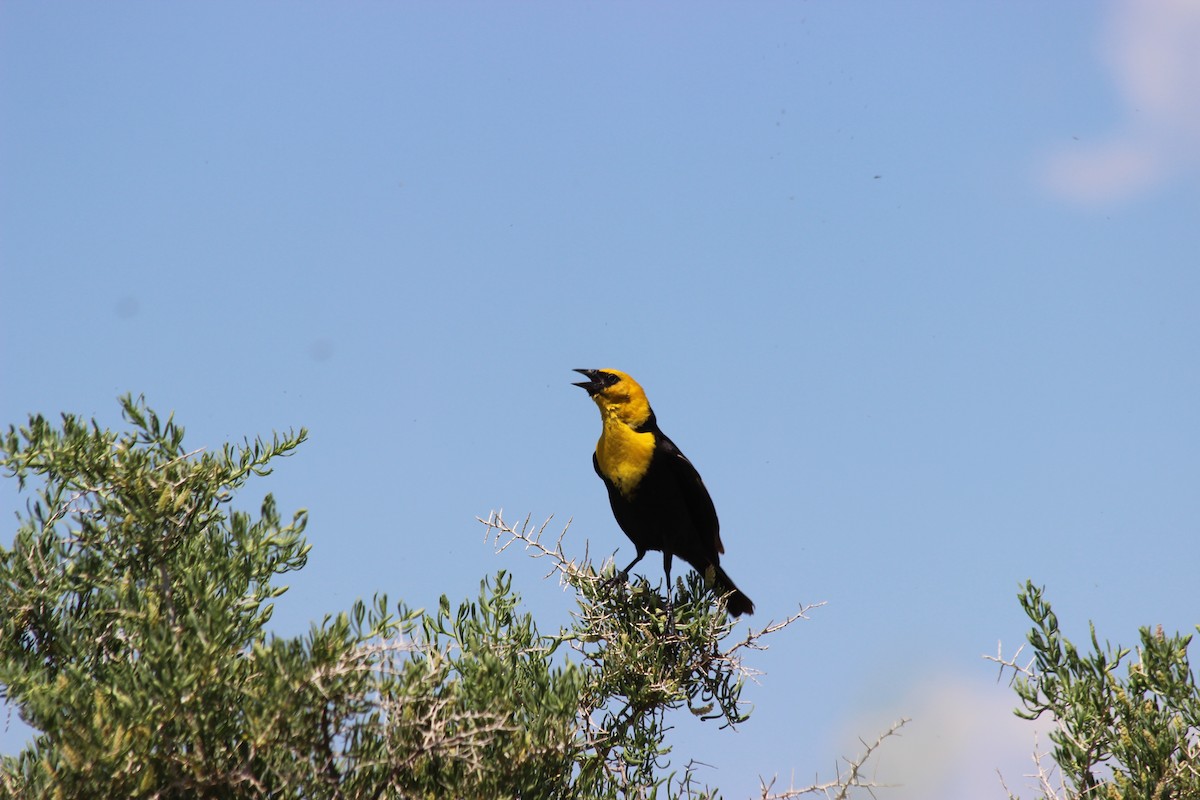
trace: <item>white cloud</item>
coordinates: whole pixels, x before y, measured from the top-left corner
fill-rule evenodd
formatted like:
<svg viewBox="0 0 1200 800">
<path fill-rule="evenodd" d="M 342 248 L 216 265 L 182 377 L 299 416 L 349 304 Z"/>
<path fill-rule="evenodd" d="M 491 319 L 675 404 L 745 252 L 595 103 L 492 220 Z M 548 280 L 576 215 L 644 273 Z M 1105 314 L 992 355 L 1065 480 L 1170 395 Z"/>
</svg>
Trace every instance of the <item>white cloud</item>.
<svg viewBox="0 0 1200 800">
<path fill-rule="evenodd" d="M 1057 195 L 1082 203 L 1103 203 L 1134 197 L 1180 176 L 1200 174 L 1200 3 L 1196 0 L 1122 0 L 1111 5 L 1100 50 L 1109 67 L 1122 104 L 1122 113 L 1114 128 L 1094 142 L 1075 141 L 1049 158 L 1042 175 L 1046 186 Z"/>
<path fill-rule="evenodd" d="M 1040 797 L 1035 779 L 1029 778 L 1035 771 L 1032 755 L 1037 743 L 1048 748 L 1047 723 L 1021 720 L 1012 713 L 1018 698 L 1006 684 L 969 683 L 960 678 L 943 676 L 914 686 L 893 710 L 854 721 L 842 750 L 849 755 L 862 749 L 851 744 L 857 736 L 870 740 L 894 720 L 904 716 L 911 719 L 898 736 L 887 740 L 868 764 L 868 773 L 882 783 L 901 785 L 877 793 L 892 800 L 972 800 L 1005 799 L 1004 785 L 1020 797 Z"/>
</svg>

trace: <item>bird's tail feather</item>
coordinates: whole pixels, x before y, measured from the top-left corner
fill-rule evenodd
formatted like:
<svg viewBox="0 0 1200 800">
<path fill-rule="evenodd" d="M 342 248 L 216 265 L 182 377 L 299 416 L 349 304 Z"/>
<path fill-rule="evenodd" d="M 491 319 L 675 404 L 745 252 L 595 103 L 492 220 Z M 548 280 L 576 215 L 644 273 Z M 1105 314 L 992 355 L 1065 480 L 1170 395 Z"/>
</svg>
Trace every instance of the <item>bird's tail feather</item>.
<svg viewBox="0 0 1200 800">
<path fill-rule="evenodd" d="M 716 566 L 714 572 L 714 582 L 719 591 L 726 595 L 726 610 L 735 617 L 744 614 L 752 614 L 754 610 L 754 604 L 733 582 L 721 567 Z"/>
</svg>

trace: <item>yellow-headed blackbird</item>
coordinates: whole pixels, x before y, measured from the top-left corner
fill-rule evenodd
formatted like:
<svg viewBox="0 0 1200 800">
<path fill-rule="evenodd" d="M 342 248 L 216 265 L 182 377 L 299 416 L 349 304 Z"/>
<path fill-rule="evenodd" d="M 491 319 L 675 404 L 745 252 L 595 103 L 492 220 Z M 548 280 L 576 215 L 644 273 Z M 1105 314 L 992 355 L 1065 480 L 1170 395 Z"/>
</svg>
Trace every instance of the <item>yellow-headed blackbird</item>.
<svg viewBox="0 0 1200 800">
<path fill-rule="evenodd" d="M 718 562 L 723 549 L 715 507 L 698 472 L 675 444 L 660 430 L 643 388 L 626 373 L 609 369 L 578 369 L 589 381 L 574 384 L 585 389 L 600 409 L 603 427 L 593 458 L 594 469 L 606 486 L 614 516 L 637 550 L 636 557 L 618 576 L 623 579 L 648 550 L 662 551 L 669 600 L 671 590 L 670 575 L 673 556 L 679 556 L 727 596 L 727 610 L 735 616 L 754 612 L 753 602 L 735 586 Z"/>
</svg>

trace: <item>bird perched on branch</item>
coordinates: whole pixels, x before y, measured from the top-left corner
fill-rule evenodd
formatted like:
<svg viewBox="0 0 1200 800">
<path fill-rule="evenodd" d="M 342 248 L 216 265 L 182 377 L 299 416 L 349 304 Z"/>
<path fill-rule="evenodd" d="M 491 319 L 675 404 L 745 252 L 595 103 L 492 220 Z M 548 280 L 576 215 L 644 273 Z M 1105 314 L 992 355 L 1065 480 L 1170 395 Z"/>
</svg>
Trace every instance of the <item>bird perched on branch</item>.
<svg viewBox="0 0 1200 800">
<path fill-rule="evenodd" d="M 589 380 L 573 384 L 584 388 L 599 408 L 603 427 L 593 458 L 594 469 L 605 484 L 616 521 L 636 547 L 636 558 L 617 575 L 622 581 L 649 550 L 662 551 L 669 603 L 671 588 L 670 574 L 673 556 L 679 556 L 726 596 L 726 609 L 735 616 L 753 613 L 754 603 L 740 591 L 719 564 L 719 555 L 725 551 L 719 535 L 719 521 L 711 498 L 695 467 L 659 428 L 643 388 L 626 373 L 609 369 L 576 369 Z"/>
</svg>

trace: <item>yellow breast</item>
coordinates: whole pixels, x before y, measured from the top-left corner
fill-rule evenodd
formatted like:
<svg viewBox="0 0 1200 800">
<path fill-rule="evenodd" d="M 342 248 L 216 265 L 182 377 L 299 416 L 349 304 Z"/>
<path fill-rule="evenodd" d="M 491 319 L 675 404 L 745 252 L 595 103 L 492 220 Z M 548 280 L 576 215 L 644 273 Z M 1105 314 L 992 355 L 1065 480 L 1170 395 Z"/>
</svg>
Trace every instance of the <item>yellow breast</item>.
<svg viewBox="0 0 1200 800">
<path fill-rule="evenodd" d="M 597 462 L 603 475 L 616 486 L 624 496 L 631 497 L 649 467 L 654 453 L 655 437 L 650 432 L 638 433 L 611 414 L 604 417 L 604 427 L 596 449 Z"/>
</svg>

